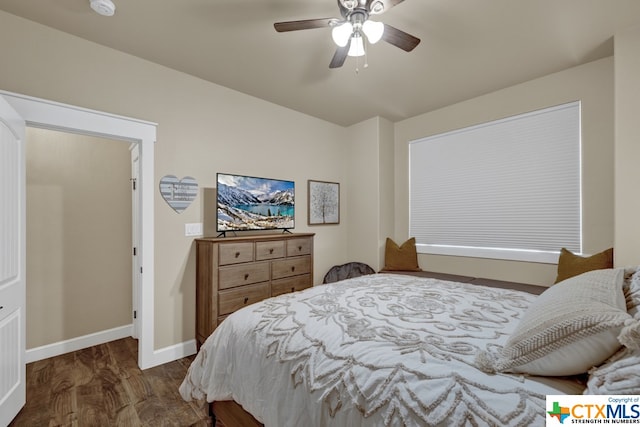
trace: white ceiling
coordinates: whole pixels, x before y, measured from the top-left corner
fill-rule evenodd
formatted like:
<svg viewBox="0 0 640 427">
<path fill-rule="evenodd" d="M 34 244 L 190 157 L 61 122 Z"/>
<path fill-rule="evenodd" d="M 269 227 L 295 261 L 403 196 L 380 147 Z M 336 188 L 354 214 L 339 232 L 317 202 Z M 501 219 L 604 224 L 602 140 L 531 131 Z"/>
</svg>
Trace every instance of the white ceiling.
<svg viewBox="0 0 640 427">
<path fill-rule="evenodd" d="M 113 0 L 117 8 L 114 17 L 99 16 L 89 8 L 89 0 L 0 0 L 0 9 L 83 38 L 340 125 L 350 125 L 375 116 L 397 121 L 570 67 L 614 54 L 612 37 L 617 31 L 640 23 L 640 0 L 407 0 L 375 18 L 420 38 L 422 42 L 410 54 L 382 41 L 368 49 L 368 68 L 361 63 L 356 74 L 356 59 L 348 58 L 341 69 L 327 68 L 335 50 L 329 28 L 277 33 L 272 26 L 274 22 L 305 19 L 340 17 L 336 0 Z"/>
</svg>

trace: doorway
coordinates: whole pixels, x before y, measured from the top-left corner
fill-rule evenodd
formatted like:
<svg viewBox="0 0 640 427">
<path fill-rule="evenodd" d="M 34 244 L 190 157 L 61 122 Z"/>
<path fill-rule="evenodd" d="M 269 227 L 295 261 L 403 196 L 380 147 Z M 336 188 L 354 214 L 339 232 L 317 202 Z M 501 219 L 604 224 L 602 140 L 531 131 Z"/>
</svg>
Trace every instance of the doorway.
<svg viewBox="0 0 640 427">
<path fill-rule="evenodd" d="M 164 363 L 154 355 L 154 235 L 154 146 L 156 138 L 156 124 L 148 122 L 96 111 L 4 91 L 0 93 L 25 120 L 28 126 L 100 137 L 111 140 L 124 141 L 137 145 L 139 152 L 139 178 L 137 182 L 139 207 L 139 226 L 137 231 L 139 272 L 137 329 L 139 334 L 138 345 L 138 365 L 142 370 Z"/>
<path fill-rule="evenodd" d="M 28 127 L 26 131 L 26 272 L 27 282 L 26 297 L 28 362 L 133 335 L 132 278 L 132 213 L 130 149 L 128 143 L 78 134 Z"/>
</svg>

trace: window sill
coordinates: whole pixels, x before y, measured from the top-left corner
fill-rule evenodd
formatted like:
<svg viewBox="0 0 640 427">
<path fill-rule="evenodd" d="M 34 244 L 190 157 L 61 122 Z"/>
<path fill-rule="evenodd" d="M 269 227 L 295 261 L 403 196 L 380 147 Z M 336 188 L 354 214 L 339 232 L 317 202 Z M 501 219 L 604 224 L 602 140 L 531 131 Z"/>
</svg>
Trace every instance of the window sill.
<svg viewBox="0 0 640 427">
<path fill-rule="evenodd" d="M 502 260 L 532 262 L 550 264 L 557 264 L 559 255 L 559 251 L 544 251 L 522 250 L 508 249 L 486 248 L 455 246 L 436 245 L 422 244 L 416 244 L 417 253 L 426 254 L 467 257 L 497 259 Z"/>
</svg>

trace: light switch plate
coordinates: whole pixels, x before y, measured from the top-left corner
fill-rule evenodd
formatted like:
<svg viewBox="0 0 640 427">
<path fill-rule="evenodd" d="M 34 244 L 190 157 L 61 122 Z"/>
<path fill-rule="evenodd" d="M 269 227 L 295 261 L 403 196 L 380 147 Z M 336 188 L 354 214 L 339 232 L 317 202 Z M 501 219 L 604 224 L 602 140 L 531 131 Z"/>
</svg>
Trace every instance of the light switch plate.
<svg viewBox="0 0 640 427">
<path fill-rule="evenodd" d="M 203 232 L 203 224 L 201 223 L 186 223 L 185 226 L 185 236 L 189 237 L 190 236 L 202 236 Z"/>
</svg>

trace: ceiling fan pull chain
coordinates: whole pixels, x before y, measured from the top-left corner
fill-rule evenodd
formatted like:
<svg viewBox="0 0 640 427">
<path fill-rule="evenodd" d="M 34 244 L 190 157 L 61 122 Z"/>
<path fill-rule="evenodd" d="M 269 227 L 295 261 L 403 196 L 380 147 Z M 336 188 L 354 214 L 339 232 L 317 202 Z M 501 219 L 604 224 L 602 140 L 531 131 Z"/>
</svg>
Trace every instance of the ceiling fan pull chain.
<svg viewBox="0 0 640 427">
<path fill-rule="evenodd" d="M 368 49 L 368 44 L 367 40 L 363 36 L 363 49 L 364 55 L 355 57 L 356 61 L 356 69 L 355 71 L 356 75 L 359 74 L 359 67 L 360 57 L 364 58 L 363 68 L 368 68 L 368 57 L 367 53 Z"/>
<path fill-rule="evenodd" d="M 368 47 L 370 43 L 368 41 L 368 39 L 366 39 L 364 45 L 364 61 L 363 68 L 368 68 Z"/>
</svg>

